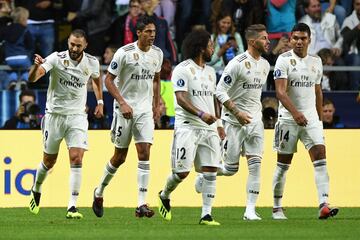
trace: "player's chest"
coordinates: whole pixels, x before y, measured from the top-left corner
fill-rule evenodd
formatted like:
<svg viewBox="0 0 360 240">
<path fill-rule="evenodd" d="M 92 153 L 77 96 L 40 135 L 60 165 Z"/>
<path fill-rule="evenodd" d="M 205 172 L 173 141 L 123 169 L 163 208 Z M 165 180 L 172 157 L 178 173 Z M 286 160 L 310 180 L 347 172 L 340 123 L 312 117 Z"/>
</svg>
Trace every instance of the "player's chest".
<svg viewBox="0 0 360 240">
<path fill-rule="evenodd" d="M 265 83 L 267 78 L 268 72 L 268 70 L 263 65 L 248 61 L 244 61 L 240 73 L 238 77 L 238 83 L 241 84 L 247 83 L 248 84 L 257 84 L 261 85 Z"/>
<path fill-rule="evenodd" d="M 126 62 L 125 64 L 127 69 L 131 71 L 142 71 L 142 69 L 146 69 L 155 72 L 155 69 L 159 66 L 160 62 L 156 57 L 151 54 L 147 54 L 135 52 L 131 53 L 126 56 Z"/>
<path fill-rule="evenodd" d="M 213 91 L 215 88 L 216 80 L 214 75 L 210 72 L 205 71 L 197 68 L 190 67 L 188 73 L 189 78 L 188 81 L 188 85 L 190 89 L 196 89 L 209 90 Z"/>
<path fill-rule="evenodd" d="M 74 66 L 66 60 L 62 60 L 58 65 L 57 74 L 61 79 L 65 79 L 69 81 L 82 82 L 87 82 L 89 79 L 91 75 L 91 71 L 87 66 L 80 64 L 76 66 Z"/>
<path fill-rule="evenodd" d="M 288 79 L 293 81 L 300 82 L 315 82 L 316 79 L 318 75 L 318 70 L 313 62 L 298 61 L 295 59 L 290 59 L 288 71 Z"/>
</svg>

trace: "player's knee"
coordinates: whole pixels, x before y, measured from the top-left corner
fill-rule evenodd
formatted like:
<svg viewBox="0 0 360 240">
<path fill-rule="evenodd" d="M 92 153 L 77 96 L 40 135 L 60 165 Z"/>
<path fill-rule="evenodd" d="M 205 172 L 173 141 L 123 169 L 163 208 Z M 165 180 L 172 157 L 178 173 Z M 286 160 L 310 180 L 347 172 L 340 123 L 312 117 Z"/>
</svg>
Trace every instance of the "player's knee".
<svg viewBox="0 0 360 240">
<path fill-rule="evenodd" d="M 57 154 L 44 154 L 43 162 L 47 169 L 51 169 L 55 165 L 57 158 Z"/>
<path fill-rule="evenodd" d="M 110 162 L 113 166 L 117 168 L 123 164 L 125 162 L 126 156 L 120 155 L 115 155 L 111 158 Z"/>
<path fill-rule="evenodd" d="M 180 173 L 176 173 L 177 176 L 182 180 L 186 178 L 188 176 L 189 172 L 182 172 Z"/>
</svg>

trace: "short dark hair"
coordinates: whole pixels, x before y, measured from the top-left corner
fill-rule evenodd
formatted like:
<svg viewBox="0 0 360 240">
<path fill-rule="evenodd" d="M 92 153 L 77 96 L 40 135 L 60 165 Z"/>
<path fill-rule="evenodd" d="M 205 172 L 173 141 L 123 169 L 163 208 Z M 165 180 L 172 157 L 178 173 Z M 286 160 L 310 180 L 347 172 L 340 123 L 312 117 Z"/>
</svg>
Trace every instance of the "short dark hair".
<svg viewBox="0 0 360 240">
<path fill-rule="evenodd" d="M 87 42 L 88 38 L 87 40 L 87 35 L 85 31 L 81 29 L 74 29 L 71 33 L 70 35 L 72 35 L 78 38 L 82 38 L 83 37 Z"/>
<path fill-rule="evenodd" d="M 184 60 L 189 59 L 194 59 L 200 55 L 201 51 L 206 49 L 211 38 L 210 34 L 205 30 L 198 29 L 200 30 L 194 30 L 187 35 L 182 44 L 182 52 Z"/>
<path fill-rule="evenodd" d="M 292 33 L 296 31 L 309 33 L 308 34 L 308 36 L 311 37 L 311 33 L 310 29 L 308 25 L 304 23 L 298 23 L 295 25 L 294 26 L 291 32 Z"/>
<path fill-rule="evenodd" d="M 137 30 L 141 31 L 145 29 L 146 26 L 150 24 L 154 24 L 156 27 L 155 20 L 153 18 L 145 14 L 141 16 L 140 16 L 137 21 L 136 26 L 136 30 Z"/>
<path fill-rule="evenodd" d="M 260 32 L 265 31 L 266 31 L 266 29 L 265 25 L 261 24 L 252 24 L 254 25 L 250 25 L 245 31 L 245 36 L 246 40 L 248 40 L 252 38 L 256 38 Z"/>
<path fill-rule="evenodd" d="M 330 104 L 334 106 L 334 105 L 333 101 L 327 98 L 325 98 L 324 97 L 322 106 L 329 105 L 330 105 Z"/>
<path fill-rule="evenodd" d="M 332 53 L 331 49 L 326 48 L 322 48 L 317 54 L 321 59 L 324 65 L 326 59 L 328 58 L 332 58 L 332 59 L 334 58 L 334 54 Z"/>
<path fill-rule="evenodd" d="M 36 101 L 36 95 L 34 91 L 30 90 L 25 90 L 21 91 L 21 92 L 19 96 L 19 102 L 21 102 L 22 98 L 25 96 L 30 96 L 34 98 L 34 101 Z"/>
</svg>

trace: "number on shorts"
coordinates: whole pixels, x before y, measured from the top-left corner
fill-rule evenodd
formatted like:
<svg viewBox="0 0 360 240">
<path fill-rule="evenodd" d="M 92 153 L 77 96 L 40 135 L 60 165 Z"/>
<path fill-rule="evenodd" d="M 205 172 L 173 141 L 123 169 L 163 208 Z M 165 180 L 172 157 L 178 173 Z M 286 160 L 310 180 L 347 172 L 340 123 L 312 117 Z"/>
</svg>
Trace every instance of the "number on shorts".
<svg viewBox="0 0 360 240">
<path fill-rule="evenodd" d="M 45 141 L 47 141 L 48 137 L 48 131 L 46 130 L 44 134 L 45 137 Z"/>
<path fill-rule="evenodd" d="M 286 140 L 288 143 L 289 139 L 289 131 L 290 130 L 286 131 L 285 135 L 283 135 L 283 130 L 281 130 L 280 133 L 280 139 Z"/>
<path fill-rule="evenodd" d="M 179 155 L 181 155 L 180 158 L 181 160 L 185 160 L 186 159 L 185 154 L 186 154 L 186 150 L 183 146 L 182 148 L 178 149 L 180 148 L 177 148 L 176 153 L 176 158 L 179 159 Z"/>
<path fill-rule="evenodd" d="M 120 137 L 122 134 L 121 129 L 122 131 L 122 126 L 119 126 L 117 130 L 117 132 L 116 137 Z"/>
<path fill-rule="evenodd" d="M 228 140 L 226 140 L 223 147 L 225 151 L 226 149 L 227 151 L 227 148 Z"/>
</svg>

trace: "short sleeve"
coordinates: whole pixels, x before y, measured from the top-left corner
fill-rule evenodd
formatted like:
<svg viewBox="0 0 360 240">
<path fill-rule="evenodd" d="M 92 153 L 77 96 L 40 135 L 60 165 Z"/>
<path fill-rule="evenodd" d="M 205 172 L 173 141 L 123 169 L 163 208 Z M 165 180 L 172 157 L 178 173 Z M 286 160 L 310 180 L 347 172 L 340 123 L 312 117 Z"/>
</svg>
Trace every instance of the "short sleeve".
<svg viewBox="0 0 360 240">
<path fill-rule="evenodd" d="M 91 78 L 95 79 L 100 77 L 100 64 L 98 60 L 95 60 L 93 63 L 93 71 L 91 75 Z"/>
<path fill-rule="evenodd" d="M 280 55 L 277 60 L 274 69 L 274 80 L 282 78 L 288 78 L 288 65 L 286 59 Z"/>
<path fill-rule="evenodd" d="M 125 53 L 122 48 L 118 49 L 114 55 L 108 68 L 108 72 L 116 76 L 118 76 L 120 71 L 120 68 L 121 62 L 125 55 Z"/>
<path fill-rule="evenodd" d="M 317 73 L 315 81 L 315 84 L 321 84 L 321 82 L 323 75 L 323 66 L 320 58 L 318 58 L 318 62 Z"/>
<path fill-rule="evenodd" d="M 222 104 L 231 98 L 228 96 L 228 92 L 231 88 L 236 80 L 238 79 L 238 75 L 241 70 L 241 62 L 240 65 L 237 59 L 232 59 L 225 68 L 220 80 L 217 86 L 216 91 L 216 95 L 218 99 Z"/>
<path fill-rule="evenodd" d="M 162 65 L 163 61 L 163 52 L 159 49 L 160 50 L 159 53 L 159 63 L 156 70 L 154 71 L 157 73 L 159 73 L 161 70 Z"/>
<path fill-rule="evenodd" d="M 174 92 L 181 91 L 188 91 L 188 78 L 186 73 L 186 69 L 183 67 L 179 66 L 174 69 L 171 79 L 173 84 Z"/>
<path fill-rule="evenodd" d="M 44 71 L 49 72 L 55 65 L 56 67 L 58 56 L 58 52 L 55 52 L 51 54 L 45 58 L 45 62 L 42 64 L 40 65 L 46 70 Z"/>
</svg>

